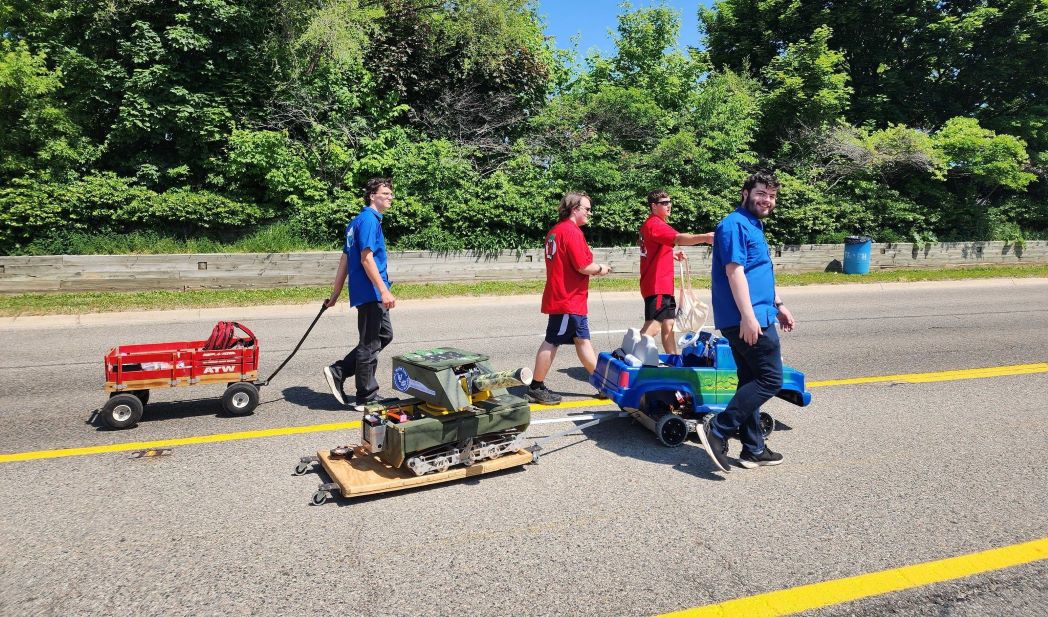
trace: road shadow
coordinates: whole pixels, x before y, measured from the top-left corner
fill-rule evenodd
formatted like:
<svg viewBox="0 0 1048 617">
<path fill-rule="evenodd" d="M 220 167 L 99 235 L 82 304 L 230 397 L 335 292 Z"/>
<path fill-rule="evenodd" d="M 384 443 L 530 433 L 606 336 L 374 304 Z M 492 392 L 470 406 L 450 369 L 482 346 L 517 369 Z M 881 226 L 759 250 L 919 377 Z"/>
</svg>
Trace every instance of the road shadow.
<svg viewBox="0 0 1048 617">
<path fill-rule="evenodd" d="M 143 415 L 137 424 L 146 424 L 154 422 L 207 416 L 214 417 L 218 416 L 233 417 L 222 409 L 220 398 L 202 397 L 198 398 L 166 402 L 150 402 L 144 407 Z M 95 427 L 96 431 L 110 431 L 133 430 L 134 426 L 127 429 L 112 429 L 102 421 L 100 416 L 101 408 L 96 408 L 84 422 Z"/>
<path fill-rule="evenodd" d="M 570 367 L 557 369 L 557 372 L 565 375 L 573 379 L 584 383 L 588 383 L 589 377 L 589 373 L 581 366 L 574 366 Z"/>
<path fill-rule="evenodd" d="M 220 397 L 199 397 L 174 401 L 156 402 L 150 401 L 144 406 L 143 415 L 137 424 L 145 424 L 171 420 L 204 417 L 237 418 L 223 409 Z M 304 390 L 309 395 L 296 395 L 306 399 L 311 395 L 317 402 L 309 408 L 334 411 L 343 411 L 347 408 L 341 406 L 327 393 L 317 393 L 305 388 L 292 388 L 288 390 Z M 255 410 L 245 416 L 250 416 L 263 410 L 267 406 L 289 398 L 285 389 L 284 396 L 267 396 L 267 391 L 263 387 L 260 391 L 260 401 Z M 93 426 L 98 431 L 123 430 L 134 429 L 111 429 L 100 418 L 101 407 L 93 410 L 85 420 L 86 424 Z"/>
<path fill-rule="evenodd" d="M 164 421 L 174 419 L 190 418 L 204 416 L 230 416 L 222 408 L 220 398 L 199 398 L 197 399 L 172 401 L 168 402 L 151 402 L 145 406 L 143 416 L 139 423 L 147 423 Z"/>
<path fill-rule="evenodd" d="M 292 387 L 284 388 L 281 393 L 286 401 L 296 406 L 305 408 L 310 410 L 333 411 L 345 411 L 349 409 L 348 407 L 339 403 L 329 391 L 323 391 L 319 392 L 307 387 L 301 386 L 294 386 Z"/>
<path fill-rule="evenodd" d="M 672 448 L 661 445 L 653 434 L 630 417 L 610 419 L 594 426 L 583 429 L 580 434 L 598 447 L 622 457 L 634 459 L 670 466 L 674 469 L 704 480 L 717 481 L 724 481 L 700 445 L 687 442 L 680 447 Z M 578 441 L 562 446 L 555 441 L 544 451 L 543 457 Z M 557 425 L 557 429 L 562 430 L 568 426 Z"/>
</svg>

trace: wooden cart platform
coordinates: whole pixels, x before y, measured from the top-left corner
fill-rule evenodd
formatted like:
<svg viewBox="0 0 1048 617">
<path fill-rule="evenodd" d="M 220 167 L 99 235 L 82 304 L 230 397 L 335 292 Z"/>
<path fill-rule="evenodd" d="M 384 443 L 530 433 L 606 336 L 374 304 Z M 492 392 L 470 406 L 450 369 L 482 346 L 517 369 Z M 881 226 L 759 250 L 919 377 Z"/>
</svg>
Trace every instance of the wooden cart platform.
<svg viewBox="0 0 1048 617">
<path fill-rule="evenodd" d="M 494 459 L 482 461 L 468 467 L 455 467 L 446 471 L 417 476 L 408 469 L 397 469 L 381 461 L 377 455 L 370 454 L 362 447 L 357 447 L 351 459 L 333 455 L 327 450 L 318 451 L 317 458 L 344 498 L 389 492 L 476 476 L 530 463 L 535 458 L 531 451 L 523 450 Z"/>
</svg>

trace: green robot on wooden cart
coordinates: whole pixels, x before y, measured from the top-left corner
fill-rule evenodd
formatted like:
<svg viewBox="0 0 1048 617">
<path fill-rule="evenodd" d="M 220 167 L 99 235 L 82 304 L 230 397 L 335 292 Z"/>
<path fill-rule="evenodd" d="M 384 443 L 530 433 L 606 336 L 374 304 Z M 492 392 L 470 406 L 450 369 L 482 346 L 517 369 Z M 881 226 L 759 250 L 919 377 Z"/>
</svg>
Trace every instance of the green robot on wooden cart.
<svg viewBox="0 0 1048 617">
<path fill-rule="evenodd" d="M 393 358 L 393 387 L 413 398 L 392 403 L 374 403 L 363 407 L 362 434 L 365 448 L 396 469 L 406 466 L 416 475 L 444 471 L 455 465 L 469 465 L 518 451 L 523 447 L 525 431 L 530 423 L 530 406 L 526 400 L 508 393 L 504 388 L 531 383 L 531 370 L 526 368 L 497 372 L 489 365 L 487 356 L 454 348 L 435 348 L 407 353 Z"/>
</svg>

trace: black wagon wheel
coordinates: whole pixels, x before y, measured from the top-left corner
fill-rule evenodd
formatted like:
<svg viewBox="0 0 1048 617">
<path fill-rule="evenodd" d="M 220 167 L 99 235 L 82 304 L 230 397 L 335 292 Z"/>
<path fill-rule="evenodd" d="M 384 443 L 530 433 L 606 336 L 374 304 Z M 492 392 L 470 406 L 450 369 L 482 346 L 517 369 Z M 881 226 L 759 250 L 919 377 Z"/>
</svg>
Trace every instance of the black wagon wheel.
<svg viewBox="0 0 1048 617">
<path fill-rule="evenodd" d="M 687 423 L 681 418 L 673 414 L 665 414 L 656 422 L 655 432 L 660 442 L 667 447 L 677 447 L 683 444 L 686 439 L 688 432 Z"/>
<path fill-rule="evenodd" d="M 100 417 L 107 426 L 116 429 L 122 429 L 134 426 L 142 418 L 144 407 L 140 399 L 132 393 L 119 393 L 110 397 L 101 410 Z"/>
<path fill-rule="evenodd" d="M 229 385 L 223 394 L 222 399 L 222 405 L 224 410 L 232 415 L 238 416 L 250 414 L 257 406 L 259 402 L 259 393 L 257 388 L 253 384 L 246 382 L 234 382 Z"/>
</svg>

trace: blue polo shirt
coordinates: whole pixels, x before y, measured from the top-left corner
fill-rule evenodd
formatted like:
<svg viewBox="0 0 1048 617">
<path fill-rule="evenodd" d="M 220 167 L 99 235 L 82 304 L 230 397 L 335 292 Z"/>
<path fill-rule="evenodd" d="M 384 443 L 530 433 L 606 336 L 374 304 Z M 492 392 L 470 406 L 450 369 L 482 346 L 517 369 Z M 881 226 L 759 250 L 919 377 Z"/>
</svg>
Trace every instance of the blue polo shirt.
<svg viewBox="0 0 1048 617">
<path fill-rule="evenodd" d="M 346 227 L 343 252 L 347 255 L 348 267 L 348 281 L 350 305 L 354 307 L 371 302 L 381 301 L 381 294 L 368 277 L 361 263 L 361 254 L 366 248 L 371 250 L 382 280 L 388 288 L 390 285 L 387 274 L 387 250 L 381 224 L 382 216 L 374 208 L 367 206 Z"/>
<path fill-rule="evenodd" d="M 740 207 L 723 219 L 716 227 L 713 248 L 711 286 L 715 325 L 718 330 L 741 325 L 741 315 L 735 303 L 725 269 L 728 264 L 735 263 L 743 266 L 755 315 L 760 326 L 764 328 L 774 323 L 778 312 L 774 305 L 775 287 L 774 271 L 769 248 L 764 233 L 763 223 L 748 211 Z"/>
</svg>

